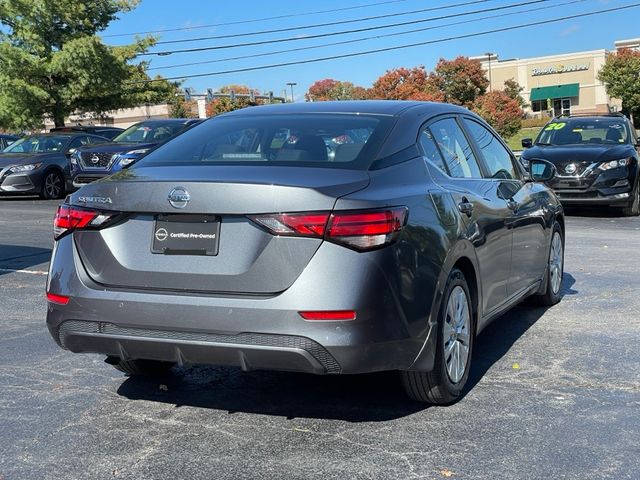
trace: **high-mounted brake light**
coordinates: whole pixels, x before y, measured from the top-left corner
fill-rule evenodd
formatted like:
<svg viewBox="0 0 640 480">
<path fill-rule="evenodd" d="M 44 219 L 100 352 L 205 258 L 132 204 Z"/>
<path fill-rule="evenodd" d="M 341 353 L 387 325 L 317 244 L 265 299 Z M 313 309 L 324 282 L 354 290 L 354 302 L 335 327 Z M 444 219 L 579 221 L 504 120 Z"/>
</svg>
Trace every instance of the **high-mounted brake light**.
<svg viewBox="0 0 640 480">
<path fill-rule="evenodd" d="M 71 231 L 85 228 L 98 227 L 114 216 L 111 214 L 99 211 L 75 207 L 68 205 L 60 205 L 56 213 L 54 220 L 54 237 L 56 240 L 66 233 Z"/>
<path fill-rule="evenodd" d="M 374 249 L 390 244 L 397 239 L 406 223 L 408 211 L 407 207 L 393 207 L 385 209 L 341 212 L 315 212 L 284 214 L 271 214 L 251 216 L 252 220 L 266 228 L 275 235 L 321 238 L 361 251 Z"/>
</svg>

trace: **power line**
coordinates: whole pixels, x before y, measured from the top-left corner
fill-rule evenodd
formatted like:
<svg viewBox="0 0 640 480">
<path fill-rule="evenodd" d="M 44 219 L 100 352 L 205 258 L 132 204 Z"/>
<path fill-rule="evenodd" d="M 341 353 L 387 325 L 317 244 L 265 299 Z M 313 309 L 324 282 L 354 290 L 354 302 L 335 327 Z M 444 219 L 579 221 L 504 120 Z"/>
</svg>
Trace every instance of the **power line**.
<svg viewBox="0 0 640 480">
<path fill-rule="evenodd" d="M 297 26 L 251 32 L 211 36 L 200 37 L 185 39 L 180 39 L 165 41 L 160 41 L 156 43 L 157 45 L 164 44 L 171 44 L 202 41 L 207 40 L 214 40 L 252 36 L 275 33 L 279 33 L 292 31 L 311 28 L 315 28 L 345 24 L 357 23 L 385 18 L 404 16 L 419 13 L 424 13 L 433 11 L 442 10 L 482 3 L 486 3 L 493 0 L 472 0 L 453 4 L 401 12 L 344 20 L 313 24 L 309 25 Z"/>
<path fill-rule="evenodd" d="M 366 27 L 336 32 L 311 35 L 290 37 L 268 40 L 205 47 L 142 53 L 138 56 L 148 56 L 153 55 L 164 56 L 176 53 L 188 53 L 212 50 L 217 50 L 286 42 L 293 41 L 308 40 L 318 38 L 377 30 L 409 25 L 436 21 L 446 19 L 514 8 L 533 4 L 549 2 L 551 0 L 530 0 L 524 2 L 496 7 L 433 17 L 378 26 Z"/>
<path fill-rule="evenodd" d="M 149 83 L 161 80 L 185 80 L 185 79 L 245 72 L 320 62 L 373 54 L 446 42 L 449 41 L 488 35 L 490 34 L 542 25 L 591 16 L 620 11 L 640 6 L 640 2 L 634 4 L 567 16 L 549 19 L 479 32 L 408 44 L 346 54 L 274 64 L 212 72 L 164 78 L 162 79 L 153 79 L 130 82 L 130 84 Z"/>
<path fill-rule="evenodd" d="M 409 0 L 389 0 L 379 2 L 363 4 L 354 6 L 308 12 L 289 14 L 253 19 L 196 26 L 181 27 L 166 29 L 162 29 L 151 31 L 131 32 L 127 33 L 103 35 L 103 37 L 118 37 L 161 33 L 209 28 L 215 27 L 254 23 L 265 21 L 306 16 L 310 16 L 320 14 L 331 13 L 366 8 L 382 5 L 405 2 Z"/>
<path fill-rule="evenodd" d="M 378 35 L 317 45 L 287 49 L 263 53 L 222 58 L 218 59 L 162 66 L 148 68 L 149 71 L 154 70 L 163 70 L 175 68 L 240 60 L 296 52 L 341 45 L 351 44 L 371 40 L 392 37 L 414 33 L 428 31 L 441 28 L 478 22 L 484 20 L 511 16 L 570 5 L 587 1 L 588 0 L 573 0 L 553 5 L 520 10 L 520 11 L 487 16 L 466 20 L 456 22 L 452 22 L 434 26 L 387 34 Z"/>
</svg>

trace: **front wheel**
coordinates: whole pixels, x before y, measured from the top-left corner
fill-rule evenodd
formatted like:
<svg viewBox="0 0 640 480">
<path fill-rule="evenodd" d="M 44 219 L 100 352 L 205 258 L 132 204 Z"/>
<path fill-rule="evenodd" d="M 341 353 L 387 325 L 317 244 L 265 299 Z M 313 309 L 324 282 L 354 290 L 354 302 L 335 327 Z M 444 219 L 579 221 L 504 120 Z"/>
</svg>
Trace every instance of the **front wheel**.
<svg viewBox="0 0 640 480">
<path fill-rule="evenodd" d="M 57 171 L 53 170 L 53 171 L 46 172 L 42 181 L 42 185 L 40 193 L 40 197 L 47 200 L 54 199 L 58 199 L 63 197 L 65 192 L 65 181 L 63 176 Z"/>
<path fill-rule="evenodd" d="M 640 215 L 640 181 L 636 181 L 636 185 L 631 194 L 632 197 L 629 205 L 623 208 L 623 215 L 628 216 L 636 216 Z"/>
<path fill-rule="evenodd" d="M 452 403 L 458 399 L 468 378 L 474 337 L 474 321 L 472 303 L 468 285 L 464 275 L 459 269 L 453 269 L 448 278 L 439 315 L 437 340 L 435 361 L 433 370 L 428 372 L 405 371 L 401 372 L 401 379 L 406 392 L 413 400 L 436 405 L 444 405 Z"/>
</svg>

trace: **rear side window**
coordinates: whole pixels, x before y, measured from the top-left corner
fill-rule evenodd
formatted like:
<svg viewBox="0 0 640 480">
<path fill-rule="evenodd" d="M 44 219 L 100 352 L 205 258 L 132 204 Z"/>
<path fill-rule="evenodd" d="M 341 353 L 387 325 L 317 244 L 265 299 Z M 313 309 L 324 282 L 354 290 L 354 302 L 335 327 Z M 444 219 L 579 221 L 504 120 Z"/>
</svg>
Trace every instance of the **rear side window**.
<svg viewBox="0 0 640 480">
<path fill-rule="evenodd" d="M 474 139 L 483 156 L 491 178 L 506 179 L 516 179 L 518 176 L 514 167 L 510 153 L 495 136 L 492 132 L 478 122 L 465 118 L 464 123 L 468 128 L 472 138 Z"/>
<path fill-rule="evenodd" d="M 424 153 L 425 157 L 435 165 L 440 168 L 443 172 L 448 173 L 446 166 L 442 157 L 438 149 L 431 133 L 428 129 L 422 129 L 420 136 L 420 144 Z"/>
<path fill-rule="evenodd" d="M 372 115 L 338 114 L 306 114 L 280 115 L 250 115 L 222 117 L 212 119 L 192 128 L 178 137 L 147 155 L 137 166 L 242 164 L 316 166 L 343 168 L 368 169 L 394 121 L 392 117 Z"/>
<path fill-rule="evenodd" d="M 464 134 L 455 120 L 451 118 L 447 118 L 433 123 L 429 128 L 443 156 L 449 172 L 450 176 L 457 178 L 482 178 L 481 170 L 469 144 Z"/>
</svg>

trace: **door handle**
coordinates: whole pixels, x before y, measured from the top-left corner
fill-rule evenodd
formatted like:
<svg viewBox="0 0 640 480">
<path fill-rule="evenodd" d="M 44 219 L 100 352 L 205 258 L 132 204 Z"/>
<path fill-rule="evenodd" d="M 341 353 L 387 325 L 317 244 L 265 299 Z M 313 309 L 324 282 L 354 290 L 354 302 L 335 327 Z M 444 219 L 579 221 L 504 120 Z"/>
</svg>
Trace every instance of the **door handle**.
<svg viewBox="0 0 640 480">
<path fill-rule="evenodd" d="M 473 203 L 469 202 L 468 199 L 463 197 L 461 202 L 458 204 L 458 208 L 460 212 L 466 215 L 468 216 L 466 217 L 471 217 L 473 212 L 474 207 Z"/>
<path fill-rule="evenodd" d="M 514 212 L 516 212 L 520 206 L 519 203 L 512 199 L 511 199 L 506 202 L 507 203 L 507 207 Z"/>
</svg>

